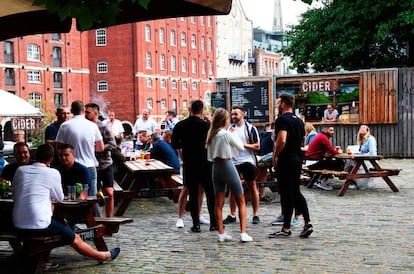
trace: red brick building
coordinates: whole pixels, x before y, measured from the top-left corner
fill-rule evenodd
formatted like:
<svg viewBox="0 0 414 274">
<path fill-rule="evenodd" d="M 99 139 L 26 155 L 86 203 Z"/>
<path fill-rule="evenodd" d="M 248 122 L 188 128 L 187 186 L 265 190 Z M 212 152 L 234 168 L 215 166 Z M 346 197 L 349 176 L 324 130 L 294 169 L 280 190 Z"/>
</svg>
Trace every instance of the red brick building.
<svg viewBox="0 0 414 274">
<path fill-rule="evenodd" d="M 144 107 L 152 110 L 151 115 L 159 122 L 168 109 L 175 109 L 179 115 L 186 111 L 191 100 L 208 98 L 210 92 L 215 89 L 214 75 L 216 74 L 215 43 L 215 16 L 201 16 L 199 17 L 185 17 L 147 21 L 117 26 L 89 31 L 89 53 L 91 98 L 105 108 L 115 111 L 117 116 L 121 120 L 128 120 L 133 124 Z"/>
<path fill-rule="evenodd" d="M 39 109 L 54 112 L 55 107 L 61 104 L 69 104 L 73 101 L 79 99 L 85 101 L 89 101 L 89 81 L 87 34 L 76 31 L 75 23 L 73 23 L 71 32 L 64 34 L 53 34 L 33 35 L 5 40 L 0 44 L 3 54 L 0 54 L 0 88 L 13 93 L 18 96 L 29 101 Z"/>
</svg>

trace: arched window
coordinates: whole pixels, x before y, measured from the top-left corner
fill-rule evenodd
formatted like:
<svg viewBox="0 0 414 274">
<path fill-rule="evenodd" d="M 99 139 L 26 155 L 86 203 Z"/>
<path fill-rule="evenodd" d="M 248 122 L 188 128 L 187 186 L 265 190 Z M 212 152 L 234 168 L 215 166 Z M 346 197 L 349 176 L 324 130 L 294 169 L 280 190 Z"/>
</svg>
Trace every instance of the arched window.
<svg viewBox="0 0 414 274">
<path fill-rule="evenodd" d="M 108 71 L 108 66 L 107 62 L 101 61 L 103 62 L 98 62 L 97 65 L 97 73 L 107 73 Z"/>
</svg>

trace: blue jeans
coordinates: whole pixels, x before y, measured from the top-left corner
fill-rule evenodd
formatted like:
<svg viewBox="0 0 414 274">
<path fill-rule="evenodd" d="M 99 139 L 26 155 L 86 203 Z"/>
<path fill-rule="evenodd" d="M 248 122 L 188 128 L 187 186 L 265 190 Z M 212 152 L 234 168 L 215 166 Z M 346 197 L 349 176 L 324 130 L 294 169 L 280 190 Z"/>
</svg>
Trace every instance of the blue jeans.
<svg viewBox="0 0 414 274">
<path fill-rule="evenodd" d="M 96 197 L 97 195 L 97 172 L 96 167 L 88 167 L 91 179 L 88 191 L 88 196 Z M 100 216 L 100 209 L 98 204 L 96 204 L 95 216 Z"/>
</svg>

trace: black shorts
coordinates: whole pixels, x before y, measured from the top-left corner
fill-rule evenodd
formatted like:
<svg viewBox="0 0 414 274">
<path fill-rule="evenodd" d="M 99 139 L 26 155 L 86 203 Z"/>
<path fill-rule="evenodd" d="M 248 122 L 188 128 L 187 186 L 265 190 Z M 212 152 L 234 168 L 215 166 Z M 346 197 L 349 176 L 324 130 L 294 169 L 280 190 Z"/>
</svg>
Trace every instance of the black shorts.
<svg viewBox="0 0 414 274">
<path fill-rule="evenodd" d="M 45 229 L 20 229 L 18 230 L 21 235 L 29 234 L 30 235 L 37 235 L 42 236 L 57 235 L 61 236 L 61 240 L 63 244 L 67 245 L 71 245 L 74 242 L 75 238 L 75 233 L 66 225 L 56 220 L 52 217 L 50 225 Z"/>
<path fill-rule="evenodd" d="M 96 172 L 98 173 L 97 180 L 98 184 L 99 184 L 103 187 L 101 188 L 106 188 L 113 187 L 114 176 L 113 171 L 113 167 L 112 165 L 107 168 L 102 170 L 103 169 L 100 169 Z"/>
<path fill-rule="evenodd" d="M 257 167 L 254 165 L 248 162 L 236 165 L 236 167 L 239 174 L 241 174 L 246 182 L 250 182 L 255 180 L 256 176 Z"/>
</svg>

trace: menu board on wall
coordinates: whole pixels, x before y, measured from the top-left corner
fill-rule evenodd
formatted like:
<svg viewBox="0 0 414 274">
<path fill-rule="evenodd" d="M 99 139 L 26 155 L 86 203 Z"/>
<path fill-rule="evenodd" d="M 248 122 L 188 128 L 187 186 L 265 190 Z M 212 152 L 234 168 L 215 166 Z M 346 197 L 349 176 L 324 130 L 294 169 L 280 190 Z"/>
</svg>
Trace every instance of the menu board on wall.
<svg viewBox="0 0 414 274">
<path fill-rule="evenodd" d="M 227 102 L 226 97 L 227 99 L 227 93 L 225 92 L 213 92 L 215 93 L 211 93 L 211 106 L 215 108 L 227 108 Z"/>
<path fill-rule="evenodd" d="M 263 81 L 254 81 L 232 82 L 229 83 L 230 87 L 230 99 L 231 105 L 240 105 L 244 107 L 246 111 L 246 118 L 249 122 L 256 123 L 264 123 L 269 122 L 270 111 L 269 102 L 269 89 L 270 81 L 265 80 Z"/>
</svg>

